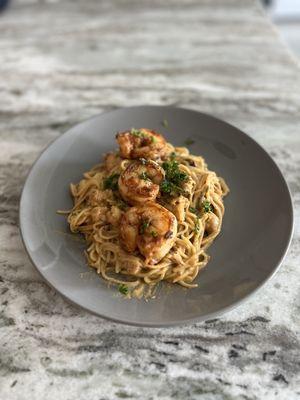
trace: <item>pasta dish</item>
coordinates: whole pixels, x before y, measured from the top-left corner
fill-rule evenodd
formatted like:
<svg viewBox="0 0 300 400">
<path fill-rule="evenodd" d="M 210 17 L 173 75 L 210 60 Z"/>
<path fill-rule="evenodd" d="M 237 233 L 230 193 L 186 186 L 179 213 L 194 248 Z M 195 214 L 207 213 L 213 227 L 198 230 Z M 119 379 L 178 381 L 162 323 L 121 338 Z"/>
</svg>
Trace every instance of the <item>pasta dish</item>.
<svg viewBox="0 0 300 400">
<path fill-rule="evenodd" d="M 223 179 L 208 169 L 204 159 L 200 156 L 192 155 L 186 147 L 174 147 L 164 139 L 162 135 L 152 130 L 141 128 L 118 133 L 115 137 L 120 149 L 105 155 L 104 161 L 85 173 L 79 183 L 69 185 L 74 204 L 67 217 L 71 232 L 83 234 L 86 244 L 86 254 L 88 265 L 96 270 L 104 279 L 117 287 L 122 294 L 128 297 L 139 297 L 149 295 L 160 281 L 179 284 L 188 288 L 196 287 L 195 279 L 200 271 L 209 262 L 209 256 L 206 251 L 220 232 L 224 213 L 223 198 L 229 191 Z"/>
</svg>

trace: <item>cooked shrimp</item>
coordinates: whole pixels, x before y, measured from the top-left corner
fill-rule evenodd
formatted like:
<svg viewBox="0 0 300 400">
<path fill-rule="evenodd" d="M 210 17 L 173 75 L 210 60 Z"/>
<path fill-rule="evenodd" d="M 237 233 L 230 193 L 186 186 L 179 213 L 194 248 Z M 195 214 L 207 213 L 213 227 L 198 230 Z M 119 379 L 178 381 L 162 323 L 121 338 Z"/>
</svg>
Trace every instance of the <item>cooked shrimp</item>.
<svg viewBox="0 0 300 400">
<path fill-rule="evenodd" d="M 164 156 L 169 150 L 166 142 L 162 135 L 152 130 L 143 128 L 139 129 L 132 129 L 128 131 L 123 132 L 116 135 L 117 140 L 120 147 L 120 153 L 123 158 L 131 158 L 133 159 L 140 158 L 157 159 Z"/>
<path fill-rule="evenodd" d="M 120 241 L 124 248 L 129 252 L 134 252 L 137 248 L 145 258 L 146 264 L 157 264 L 169 251 L 173 245 L 176 238 L 177 230 L 177 222 L 176 218 L 172 213 L 162 206 L 153 202 L 148 202 L 146 204 L 130 208 L 124 215 L 120 223 Z"/>
<path fill-rule="evenodd" d="M 130 164 L 120 176 L 118 181 L 119 191 L 124 200 L 133 205 L 143 203 L 146 201 L 154 201 L 159 193 L 159 185 L 164 178 L 165 174 L 163 169 L 155 161 L 142 159 Z"/>
</svg>

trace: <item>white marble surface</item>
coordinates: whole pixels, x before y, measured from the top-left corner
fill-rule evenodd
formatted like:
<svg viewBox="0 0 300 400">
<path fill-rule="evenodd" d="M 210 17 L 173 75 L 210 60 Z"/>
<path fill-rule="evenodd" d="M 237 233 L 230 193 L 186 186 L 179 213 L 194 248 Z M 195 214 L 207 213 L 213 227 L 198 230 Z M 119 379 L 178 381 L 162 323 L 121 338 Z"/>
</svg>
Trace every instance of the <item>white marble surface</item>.
<svg viewBox="0 0 300 400">
<path fill-rule="evenodd" d="M 300 77 L 299 68 L 279 39 L 275 30 L 254 0 L 210 0 L 54 1 L 18 0 L 0 18 L 0 316 L 0 399 L 70 399 L 101 400 L 124 399 L 228 399 L 239 400 L 270 399 L 300 399 L 300 335 L 299 331 L 300 293 L 300 176 Z M 269 151 L 281 168 L 290 186 L 294 201 L 296 225 L 291 248 L 275 278 L 245 304 L 221 318 L 186 327 L 162 329 L 146 329 L 122 326 L 105 321 L 69 304 L 45 284 L 26 256 L 18 232 L 18 204 L 21 189 L 30 166 L 44 147 L 70 126 L 87 117 L 108 109 L 136 104 L 174 104 L 214 114 L 245 130 Z"/>
</svg>

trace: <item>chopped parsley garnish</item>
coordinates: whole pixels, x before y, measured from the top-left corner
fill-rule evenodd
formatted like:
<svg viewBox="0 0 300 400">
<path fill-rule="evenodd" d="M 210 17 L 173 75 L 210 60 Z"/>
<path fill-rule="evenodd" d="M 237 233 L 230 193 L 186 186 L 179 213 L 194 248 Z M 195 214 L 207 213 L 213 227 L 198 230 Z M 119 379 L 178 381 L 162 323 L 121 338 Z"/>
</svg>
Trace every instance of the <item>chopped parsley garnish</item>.
<svg viewBox="0 0 300 400">
<path fill-rule="evenodd" d="M 120 284 L 122 285 L 119 285 L 118 289 L 121 294 L 126 295 L 127 295 L 129 291 L 128 287 L 124 284 Z"/>
<path fill-rule="evenodd" d="M 143 138 L 147 136 L 140 130 L 132 128 L 130 132 L 133 136 Z"/>
<path fill-rule="evenodd" d="M 171 161 L 165 162 L 161 165 L 165 171 L 166 175 L 166 179 L 172 182 L 173 184 L 178 185 L 187 179 L 187 174 L 181 171 L 180 170 L 177 161 L 173 160 Z"/>
<path fill-rule="evenodd" d="M 195 214 L 196 215 L 196 219 L 194 228 L 194 232 L 198 233 L 200 229 L 200 225 L 199 218 L 200 215 L 199 210 L 198 210 L 194 207 L 189 207 L 189 211 Z"/>
<path fill-rule="evenodd" d="M 197 209 L 193 207 L 189 207 L 189 211 L 195 214 L 198 214 L 198 210 Z"/>
<path fill-rule="evenodd" d="M 172 195 L 177 195 L 183 191 L 181 187 L 180 187 L 183 182 L 187 179 L 187 174 L 181 171 L 180 170 L 177 161 L 173 160 L 162 163 L 162 166 L 165 171 L 165 178 L 162 182 L 160 186 L 161 190 L 162 193 Z"/>
<path fill-rule="evenodd" d="M 173 151 L 170 155 L 170 160 L 173 161 L 174 161 L 176 157 L 176 153 L 174 152 Z"/>
<path fill-rule="evenodd" d="M 145 180 L 150 180 L 150 179 L 147 173 L 145 171 L 143 172 L 138 176 L 142 179 Z"/>
<path fill-rule="evenodd" d="M 167 194 L 171 194 L 172 190 L 172 186 L 171 182 L 167 181 L 168 180 L 163 180 L 160 185 L 161 192 Z"/>
<path fill-rule="evenodd" d="M 132 136 L 138 137 L 143 139 L 147 139 L 151 141 L 151 143 L 155 143 L 156 142 L 156 138 L 154 136 L 150 135 L 147 134 L 140 130 L 133 128 L 132 128 L 130 132 Z"/>
<path fill-rule="evenodd" d="M 167 127 L 169 126 L 169 124 L 167 120 L 168 119 L 164 119 L 162 122 L 162 126 Z"/>
<path fill-rule="evenodd" d="M 175 184 L 167 180 L 163 180 L 160 185 L 160 189 L 163 194 L 174 196 L 178 195 L 178 194 L 183 192 L 183 189 L 178 186 Z"/>
<path fill-rule="evenodd" d="M 213 207 L 209 201 L 205 200 L 200 204 L 199 208 L 193 207 L 189 207 L 189 211 L 197 215 L 197 217 L 201 216 L 204 212 L 205 213 L 213 211 Z"/>
<path fill-rule="evenodd" d="M 140 234 L 144 234 L 146 230 L 150 225 L 150 221 L 148 220 L 143 220 L 140 226 L 140 230 L 139 228 Z"/>
<path fill-rule="evenodd" d="M 113 174 L 108 177 L 104 179 L 104 189 L 118 190 L 118 180 L 120 175 L 118 174 Z"/>
<path fill-rule="evenodd" d="M 193 144 L 196 142 L 192 139 L 188 138 L 184 141 L 184 144 L 188 146 Z"/>
<path fill-rule="evenodd" d="M 202 202 L 202 208 L 205 213 L 213 211 L 213 209 L 211 203 L 207 200 L 206 200 Z"/>
<path fill-rule="evenodd" d="M 151 233 L 152 237 L 156 238 L 158 235 L 159 234 L 155 231 L 151 231 Z"/>
</svg>

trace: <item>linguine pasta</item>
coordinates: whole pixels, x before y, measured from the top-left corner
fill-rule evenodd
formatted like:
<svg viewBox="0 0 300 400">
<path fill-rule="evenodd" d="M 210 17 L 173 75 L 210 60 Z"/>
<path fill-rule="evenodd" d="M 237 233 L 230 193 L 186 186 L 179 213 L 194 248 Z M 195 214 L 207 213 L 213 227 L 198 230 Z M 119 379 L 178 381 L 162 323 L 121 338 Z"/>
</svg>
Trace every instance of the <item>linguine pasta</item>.
<svg viewBox="0 0 300 400">
<path fill-rule="evenodd" d="M 179 284 L 187 288 L 196 287 L 195 279 L 201 269 L 205 267 L 209 260 L 208 248 L 220 232 L 224 213 L 223 197 L 227 194 L 229 190 L 223 179 L 217 176 L 215 172 L 209 170 L 204 159 L 200 156 L 192 155 L 186 147 L 174 147 L 168 143 L 164 155 L 155 161 L 167 171 L 168 166 L 174 167 L 176 171 L 180 171 L 182 182 L 174 192 L 166 185 L 170 182 L 166 180 L 160 184 L 160 191 L 155 201 L 175 215 L 177 222 L 177 232 L 172 245 L 167 254 L 159 261 L 150 263 L 138 249 L 128 252 L 120 239 L 120 224 L 125 217 L 126 213 L 133 205 L 126 202 L 120 193 L 118 181 L 119 177 L 134 160 L 129 158 L 121 158 L 119 152 L 109 153 L 106 157 L 104 162 L 94 166 L 91 170 L 85 173 L 83 178 L 79 183 L 70 185 L 70 189 L 74 202 L 74 206 L 67 216 L 71 232 L 83 234 L 87 245 L 86 254 L 88 265 L 96 270 L 106 281 L 119 286 L 119 290 L 125 295 L 138 297 L 150 295 L 157 284 L 162 281 Z"/>
</svg>

